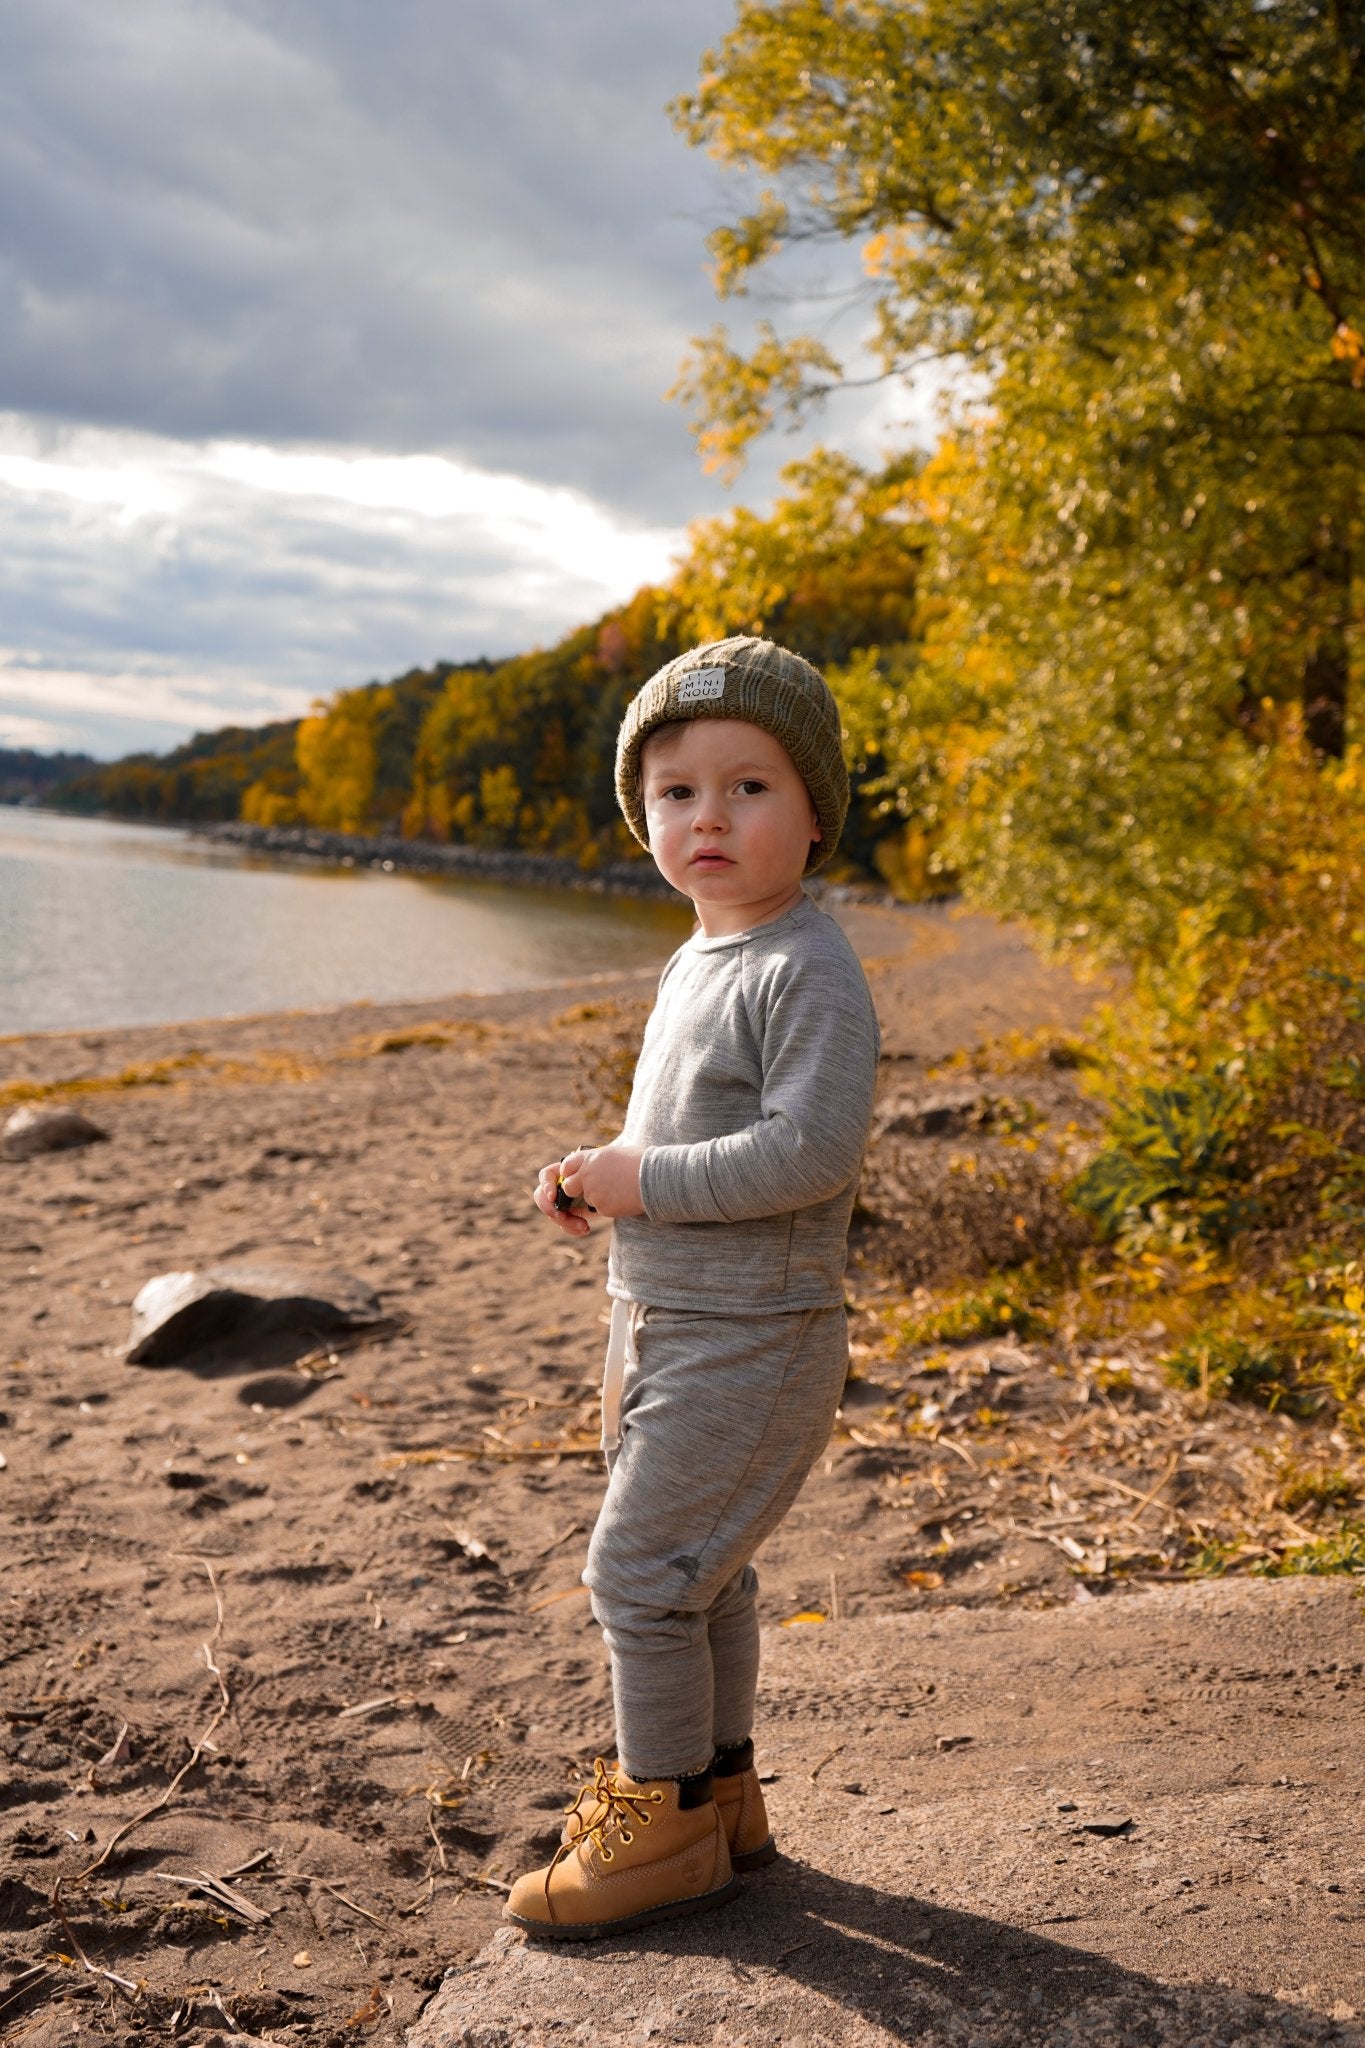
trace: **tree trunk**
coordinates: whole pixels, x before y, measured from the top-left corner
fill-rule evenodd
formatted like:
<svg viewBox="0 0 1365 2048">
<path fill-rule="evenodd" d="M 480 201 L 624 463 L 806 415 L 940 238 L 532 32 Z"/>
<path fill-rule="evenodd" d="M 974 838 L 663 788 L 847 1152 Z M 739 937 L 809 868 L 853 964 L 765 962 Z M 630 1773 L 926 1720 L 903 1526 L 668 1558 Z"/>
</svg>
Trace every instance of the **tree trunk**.
<svg viewBox="0 0 1365 2048">
<path fill-rule="evenodd" d="M 1301 685 L 1305 735 L 1315 750 L 1326 756 L 1340 759 L 1346 747 L 1352 579 L 1349 515 L 1324 514 L 1320 524 L 1310 573 L 1313 609 L 1318 618 L 1303 669 Z"/>
</svg>

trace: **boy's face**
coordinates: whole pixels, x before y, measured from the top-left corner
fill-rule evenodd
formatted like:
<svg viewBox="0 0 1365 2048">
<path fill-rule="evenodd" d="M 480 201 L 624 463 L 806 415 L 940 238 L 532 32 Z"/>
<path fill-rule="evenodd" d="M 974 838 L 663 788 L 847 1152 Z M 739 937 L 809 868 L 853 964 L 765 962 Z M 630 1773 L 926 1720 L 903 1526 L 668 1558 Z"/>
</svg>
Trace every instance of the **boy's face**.
<svg viewBox="0 0 1365 2048">
<path fill-rule="evenodd" d="M 729 935 L 781 914 L 797 900 L 811 843 L 822 835 L 810 794 L 782 744 L 762 728 L 740 719 L 696 719 L 668 727 L 645 741 L 641 755 L 643 794 L 651 854 L 669 883 L 692 899 L 706 936 Z"/>
</svg>

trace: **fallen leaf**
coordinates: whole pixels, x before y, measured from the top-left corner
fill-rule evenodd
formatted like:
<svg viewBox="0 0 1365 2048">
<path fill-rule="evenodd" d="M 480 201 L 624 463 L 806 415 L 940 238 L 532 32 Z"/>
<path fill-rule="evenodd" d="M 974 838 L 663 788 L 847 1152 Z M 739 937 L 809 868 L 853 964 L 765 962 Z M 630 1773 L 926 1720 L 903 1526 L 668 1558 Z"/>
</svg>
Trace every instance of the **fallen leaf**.
<svg viewBox="0 0 1365 2048">
<path fill-rule="evenodd" d="M 573 1597 L 587 1594 L 589 1588 L 578 1584 L 544 1596 L 529 1604 L 526 1610 L 527 1614 L 534 1614 L 560 1601 Z"/>
<path fill-rule="evenodd" d="M 293 1966 L 298 1969 L 311 1967 L 312 1961 L 310 1953 L 305 1950 L 296 1953 L 292 1959 Z"/>
<path fill-rule="evenodd" d="M 828 1619 L 827 1615 L 822 1612 L 814 1610 L 802 1610 L 791 1616 L 784 1619 L 780 1625 L 786 1627 L 807 1624 L 824 1624 Z"/>
<path fill-rule="evenodd" d="M 943 1574 L 932 1570 L 916 1569 L 906 1572 L 902 1575 L 906 1584 L 914 1587 L 929 1590 L 941 1588 L 944 1583 Z"/>
<path fill-rule="evenodd" d="M 125 1721 L 113 1745 L 98 1761 L 91 1769 L 97 1770 L 111 1768 L 128 1759 L 130 1751 L 129 1738 L 130 1728 L 129 1723 Z"/>
</svg>

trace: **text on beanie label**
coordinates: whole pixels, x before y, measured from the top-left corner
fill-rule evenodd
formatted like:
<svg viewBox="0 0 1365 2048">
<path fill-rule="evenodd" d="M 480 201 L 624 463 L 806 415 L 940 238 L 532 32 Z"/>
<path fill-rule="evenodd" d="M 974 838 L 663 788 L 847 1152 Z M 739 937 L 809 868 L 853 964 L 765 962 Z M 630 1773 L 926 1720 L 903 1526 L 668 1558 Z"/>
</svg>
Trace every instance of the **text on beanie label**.
<svg viewBox="0 0 1365 2048">
<path fill-rule="evenodd" d="M 678 704 L 720 698 L 724 694 L 726 675 L 725 669 L 721 667 L 697 668 L 679 680 L 677 691 Z"/>
</svg>

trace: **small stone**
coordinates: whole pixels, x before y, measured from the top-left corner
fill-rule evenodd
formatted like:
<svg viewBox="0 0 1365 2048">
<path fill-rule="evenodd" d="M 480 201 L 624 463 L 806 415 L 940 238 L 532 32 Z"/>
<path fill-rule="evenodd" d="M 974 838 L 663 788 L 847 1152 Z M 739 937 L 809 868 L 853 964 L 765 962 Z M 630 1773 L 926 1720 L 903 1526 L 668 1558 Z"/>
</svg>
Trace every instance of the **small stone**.
<svg viewBox="0 0 1365 2048">
<path fill-rule="evenodd" d="M 865 1794 L 867 1788 L 860 1782 L 854 1781 L 844 1783 L 841 1789 L 849 1794 L 861 1796 Z"/>
<path fill-rule="evenodd" d="M 1134 1823 L 1131 1817 L 1118 1815 L 1104 1815 L 1079 1824 L 1079 1831 L 1099 1837 L 1110 1838 L 1124 1835 L 1132 1830 Z"/>
<path fill-rule="evenodd" d="M 936 1751 L 943 1753 L 970 1744 L 974 1738 L 968 1734 L 942 1735 L 936 1738 L 935 1747 Z"/>
<path fill-rule="evenodd" d="M 1077 1802 L 1066 1800 L 1058 1803 L 1057 1811 L 1063 1813 L 1073 1813 L 1079 1810 Z"/>
<path fill-rule="evenodd" d="M 292 1959 L 293 1967 L 301 1969 L 311 1967 L 312 1961 L 310 1953 L 304 1949 L 294 1955 Z"/>
<path fill-rule="evenodd" d="M 69 1149 L 107 1140 L 109 1134 L 80 1114 L 69 1110 L 55 1111 L 30 1104 L 21 1107 L 12 1114 L 0 1135 L 0 1155 L 9 1160 L 20 1161 L 40 1153 Z"/>
</svg>

